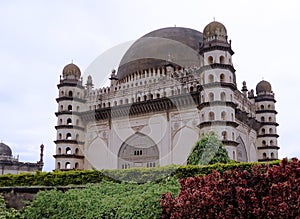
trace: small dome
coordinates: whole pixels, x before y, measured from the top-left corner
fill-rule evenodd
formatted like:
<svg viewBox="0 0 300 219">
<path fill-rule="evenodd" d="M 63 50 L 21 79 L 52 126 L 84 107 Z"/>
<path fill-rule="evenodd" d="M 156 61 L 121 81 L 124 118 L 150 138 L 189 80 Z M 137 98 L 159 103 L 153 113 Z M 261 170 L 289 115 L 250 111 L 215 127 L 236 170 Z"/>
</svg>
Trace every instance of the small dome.
<svg viewBox="0 0 300 219">
<path fill-rule="evenodd" d="M 227 31 L 225 27 L 222 23 L 215 21 L 213 21 L 206 26 L 203 31 L 204 38 L 208 39 L 209 38 L 217 36 L 221 36 L 226 38 L 227 36 Z"/>
<path fill-rule="evenodd" d="M 257 94 L 261 93 L 265 93 L 266 92 L 270 93 L 272 92 L 272 88 L 270 83 L 267 81 L 263 80 L 259 82 L 256 87 L 256 92 Z"/>
<path fill-rule="evenodd" d="M 0 156 L 12 156 L 12 152 L 11 148 L 7 145 L 3 143 L 0 143 Z"/>
<path fill-rule="evenodd" d="M 63 76 L 66 80 L 66 78 L 75 79 L 79 79 L 81 75 L 81 72 L 78 66 L 72 63 L 71 63 L 67 65 L 66 65 L 63 70 Z"/>
</svg>

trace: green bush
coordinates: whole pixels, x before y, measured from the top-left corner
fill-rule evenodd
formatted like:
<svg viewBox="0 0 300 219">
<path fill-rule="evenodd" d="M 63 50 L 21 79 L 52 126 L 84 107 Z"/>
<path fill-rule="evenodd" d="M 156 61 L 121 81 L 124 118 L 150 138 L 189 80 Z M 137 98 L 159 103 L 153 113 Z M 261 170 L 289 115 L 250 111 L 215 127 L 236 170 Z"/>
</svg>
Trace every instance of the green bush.
<svg viewBox="0 0 300 219">
<path fill-rule="evenodd" d="M 225 148 L 222 143 L 218 138 L 216 134 L 212 133 L 213 134 L 206 135 L 202 135 L 200 139 L 195 145 L 192 150 L 187 160 L 187 163 L 193 165 L 203 165 L 219 163 L 229 163 L 230 161 L 227 150 Z"/>
<path fill-rule="evenodd" d="M 75 218 L 83 218 L 87 219 L 92 218 L 159 218 L 162 213 L 158 200 L 161 196 L 161 194 L 170 191 L 174 192 L 176 195 L 179 191 L 179 182 L 175 179 L 164 180 L 159 183 L 149 182 L 144 184 L 124 183 L 116 183 L 104 181 L 98 184 L 89 185 L 84 189 L 71 189 L 64 193 L 56 190 L 46 191 L 39 192 L 29 206 L 24 209 L 23 214 L 25 218 L 37 219 L 44 218 L 59 218 L 64 219 Z"/>
<path fill-rule="evenodd" d="M 14 209 L 11 209 L 7 208 L 3 197 L 2 196 L 1 194 L 0 197 L 0 219 L 10 219 L 21 218 L 21 213 Z"/>
</svg>

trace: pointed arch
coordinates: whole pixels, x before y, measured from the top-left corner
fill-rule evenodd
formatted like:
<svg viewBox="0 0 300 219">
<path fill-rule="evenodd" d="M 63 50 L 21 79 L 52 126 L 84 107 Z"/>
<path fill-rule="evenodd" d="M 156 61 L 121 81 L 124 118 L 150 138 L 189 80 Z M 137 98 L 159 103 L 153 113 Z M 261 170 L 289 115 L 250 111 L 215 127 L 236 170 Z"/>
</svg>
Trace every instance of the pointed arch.
<svg viewBox="0 0 300 219">
<path fill-rule="evenodd" d="M 248 162 L 248 158 L 246 148 L 244 142 L 240 136 L 239 136 L 236 141 L 239 143 L 237 147 L 237 161 L 240 162 Z"/>
<path fill-rule="evenodd" d="M 123 142 L 118 153 L 118 168 L 124 168 L 129 166 L 130 167 L 150 167 L 149 163 L 152 163 L 151 167 L 160 165 L 159 164 L 159 150 L 155 142 L 148 136 L 139 132 L 136 132 L 136 133 L 132 135 Z"/>
</svg>

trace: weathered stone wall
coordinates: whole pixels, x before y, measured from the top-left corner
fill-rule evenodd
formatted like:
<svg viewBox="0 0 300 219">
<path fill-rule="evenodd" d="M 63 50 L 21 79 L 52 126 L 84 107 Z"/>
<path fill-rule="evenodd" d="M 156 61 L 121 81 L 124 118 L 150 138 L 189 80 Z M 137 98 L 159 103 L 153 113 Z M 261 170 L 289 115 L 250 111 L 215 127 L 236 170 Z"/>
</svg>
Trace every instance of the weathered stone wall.
<svg viewBox="0 0 300 219">
<path fill-rule="evenodd" d="M 85 186 L 71 186 L 73 187 L 67 186 L 61 186 L 57 187 L 0 187 L 0 194 L 3 196 L 6 203 L 7 207 L 12 208 L 16 208 L 14 209 L 20 210 L 25 206 L 25 202 L 27 201 L 31 201 L 34 199 L 36 194 L 40 191 L 56 189 L 64 192 L 70 189 L 79 188 L 85 188 Z"/>
</svg>

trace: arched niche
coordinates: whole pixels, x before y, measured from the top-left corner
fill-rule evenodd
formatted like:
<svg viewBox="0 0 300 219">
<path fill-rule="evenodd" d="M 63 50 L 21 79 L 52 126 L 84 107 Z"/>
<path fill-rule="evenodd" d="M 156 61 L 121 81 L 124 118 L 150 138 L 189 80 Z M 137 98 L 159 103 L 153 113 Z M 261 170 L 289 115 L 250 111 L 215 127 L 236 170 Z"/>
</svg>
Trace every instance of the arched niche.
<svg viewBox="0 0 300 219">
<path fill-rule="evenodd" d="M 154 167 L 159 165 L 159 151 L 157 146 L 153 140 L 151 138 L 144 134 L 138 132 L 127 138 L 127 139 L 121 146 L 118 155 L 118 168 L 120 169 L 136 167 L 150 167 L 148 166 Z"/>
<path fill-rule="evenodd" d="M 236 149 L 237 149 L 237 161 L 240 162 L 248 162 L 247 153 L 244 142 L 240 136 L 239 136 L 236 141 L 239 143 Z"/>
</svg>

